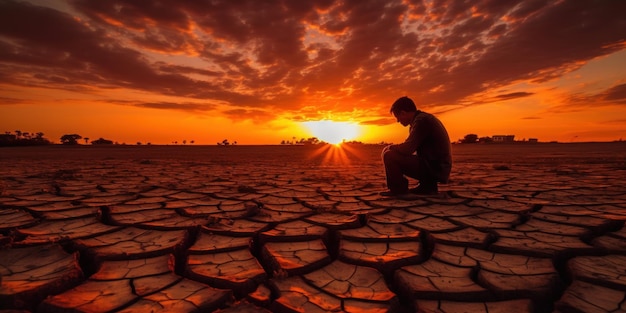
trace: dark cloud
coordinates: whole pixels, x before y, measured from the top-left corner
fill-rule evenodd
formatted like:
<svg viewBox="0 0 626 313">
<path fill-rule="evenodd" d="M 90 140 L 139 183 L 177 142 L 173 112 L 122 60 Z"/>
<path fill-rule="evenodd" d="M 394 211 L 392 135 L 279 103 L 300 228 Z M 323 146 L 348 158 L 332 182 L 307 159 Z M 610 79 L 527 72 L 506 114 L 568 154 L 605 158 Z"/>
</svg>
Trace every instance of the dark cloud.
<svg viewBox="0 0 626 313">
<path fill-rule="evenodd" d="M 613 120 L 609 120 L 602 122 L 604 123 L 615 124 L 622 125 L 626 125 L 626 119 L 617 119 Z"/>
<path fill-rule="evenodd" d="M 124 47 L 117 41 L 102 30 L 94 29 L 65 13 L 28 4 L 7 1 L 0 4 L 0 34 L 9 39 L 2 44 L 11 48 L 4 50 L 2 57 L 3 62 L 13 67 L 16 76 L 13 80 L 27 85 L 39 82 L 42 86 L 63 88 L 68 82 L 105 87 L 110 86 L 139 89 L 166 94 L 193 95 L 196 82 L 183 76 L 157 73 L 144 58 L 139 51 Z M 34 22 L 23 23 L 24 18 Z M 34 80 L 28 82 L 28 76 Z"/>
<path fill-rule="evenodd" d="M 572 96 L 568 99 L 570 100 L 566 102 L 566 105 L 579 106 L 592 106 L 597 105 L 616 104 L 626 104 L 626 84 L 620 84 L 611 87 L 603 91 L 596 94 L 585 94 L 579 93 Z"/>
<path fill-rule="evenodd" d="M 221 111 L 224 115 L 236 121 L 244 121 L 249 120 L 256 123 L 261 123 L 268 120 L 272 119 L 276 117 L 276 115 L 270 112 L 262 110 L 250 109 L 234 109 L 230 110 Z"/>
<path fill-rule="evenodd" d="M 169 64 L 161 62 L 158 62 L 155 64 L 158 70 L 164 73 L 183 75 L 190 74 L 196 74 L 205 76 L 209 77 L 213 77 L 220 76 L 221 72 L 209 70 L 188 66 L 182 66 Z"/>
<path fill-rule="evenodd" d="M 200 112 L 205 111 L 209 111 L 214 109 L 214 106 L 212 105 L 193 103 L 185 103 L 163 102 L 139 102 L 137 103 L 133 103 L 133 106 L 144 107 L 148 108 L 161 109 L 165 109 L 169 110 L 172 109 L 177 110 L 192 111 L 196 111 Z"/>
<path fill-rule="evenodd" d="M 368 120 L 361 122 L 359 124 L 366 125 L 383 126 L 395 123 L 396 121 L 391 117 L 389 118 L 384 118 L 372 120 Z"/>
<path fill-rule="evenodd" d="M 621 103 L 626 103 L 626 84 L 621 84 L 610 88 L 604 93 L 603 93 L 601 97 L 605 100 L 610 101 L 618 101 Z"/>
<path fill-rule="evenodd" d="M 10 105 L 26 103 L 26 101 L 22 99 L 13 98 L 5 97 L 0 97 L 0 105 Z"/>
<path fill-rule="evenodd" d="M 168 102 L 164 101 L 160 102 L 149 102 L 129 100 L 110 99 L 108 100 L 100 100 L 101 103 L 106 103 L 110 104 L 130 106 L 155 109 L 166 110 L 177 110 L 197 112 L 199 113 L 211 111 L 217 107 L 215 105 L 206 103 L 182 102 Z"/>
<path fill-rule="evenodd" d="M 600 92 L 594 94 L 582 93 L 576 93 L 568 96 L 561 103 L 550 108 L 548 112 L 555 113 L 563 113 L 580 111 L 587 108 L 596 108 L 611 105 L 626 105 L 626 84 L 618 84 Z"/>
<path fill-rule="evenodd" d="M 502 100 L 507 100 L 526 97 L 533 95 L 535 93 L 521 92 L 516 92 L 512 93 L 504 94 L 496 96 L 497 99 Z"/>
<path fill-rule="evenodd" d="M 385 114 L 390 102 L 401 95 L 409 95 L 423 107 L 444 109 L 495 88 L 521 81 L 546 81 L 578 68 L 587 61 L 624 49 L 626 26 L 622 12 L 626 12 L 626 1 L 507 1 L 487 0 L 465 1 L 389 1 L 385 0 L 241 1 L 108 1 L 66 0 L 73 11 L 66 12 L 18 1 L 0 1 L 0 83 L 72 90 L 84 88 L 125 88 L 162 95 L 190 98 L 186 103 L 160 102 L 143 104 L 148 107 L 189 110 L 212 110 L 216 104 L 230 104 L 234 110 L 224 113 L 235 118 L 239 109 L 262 118 L 273 118 L 274 114 L 263 114 L 269 109 L 282 112 L 289 111 L 305 120 L 325 111 L 344 112 L 365 109 Z M 593 99 L 621 102 L 624 98 L 624 85 L 618 85 Z M 495 100 L 506 100 L 528 96 L 532 93 L 520 92 L 496 96 Z M 193 106 L 200 99 L 211 105 L 204 107 Z M 495 101 L 487 98 L 474 103 Z"/>
<path fill-rule="evenodd" d="M 475 61 L 460 63 L 450 71 L 440 75 L 430 85 L 443 84 L 442 90 L 428 94 L 429 101 L 446 103 L 453 102 L 485 89 L 504 85 L 520 80 L 545 81 L 582 66 L 582 62 L 623 49 L 622 43 L 626 40 L 626 24 L 621 16 L 626 7 L 626 2 L 614 1 L 561 1 L 544 7 L 540 10 L 531 10 L 522 18 L 511 20 L 507 26 L 508 30 L 490 44 L 484 46 L 484 49 L 464 52 L 466 56 L 477 56 Z M 519 13 L 523 5 L 533 5 L 532 3 L 516 5 L 511 2 L 513 11 Z M 464 35 L 481 40 L 481 33 L 471 32 Z M 446 41 L 458 39 L 459 35 L 445 38 Z"/>
</svg>

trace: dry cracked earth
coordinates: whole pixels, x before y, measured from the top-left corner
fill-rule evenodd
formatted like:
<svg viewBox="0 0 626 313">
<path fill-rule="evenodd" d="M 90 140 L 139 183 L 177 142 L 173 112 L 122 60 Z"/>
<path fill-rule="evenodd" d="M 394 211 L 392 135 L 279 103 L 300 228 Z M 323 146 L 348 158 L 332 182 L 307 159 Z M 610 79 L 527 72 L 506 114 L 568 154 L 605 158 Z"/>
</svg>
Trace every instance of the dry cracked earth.
<svg viewBox="0 0 626 313">
<path fill-rule="evenodd" d="M 441 186 L 439 195 L 405 200 L 382 198 L 377 194 L 384 189 L 384 175 L 378 155 L 380 147 L 361 147 L 362 151 L 332 155 L 331 150 L 320 154 L 307 147 L 242 147 L 178 149 L 125 147 L 129 151 L 49 148 L 27 156 L 16 150 L 1 150 L 0 189 L 0 310 L 31 312 L 369 312 L 626 312 L 626 189 L 623 184 L 626 171 L 623 150 L 572 158 L 568 154 L 546 153 L 529 157 L 466 151 L 456 146 L 452 183 Z"/>
</svg>

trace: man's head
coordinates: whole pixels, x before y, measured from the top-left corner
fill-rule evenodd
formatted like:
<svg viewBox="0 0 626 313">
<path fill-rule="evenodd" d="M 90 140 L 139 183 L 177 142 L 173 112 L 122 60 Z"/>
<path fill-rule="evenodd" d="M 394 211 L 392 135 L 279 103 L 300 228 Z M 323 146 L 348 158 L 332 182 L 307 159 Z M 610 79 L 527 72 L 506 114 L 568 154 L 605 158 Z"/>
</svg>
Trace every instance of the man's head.
<svg viewBox="0 0 626 313">
<path fill-rule="evenodd" d="M 415 103 L 409 98 L 405 96 L 400 98 L 395 101 L 391 107 L 390 111 L 394 116 L 398 122 L 405 126 L 409 125 L 414 117 L 417 110 Z"/>
</svg>

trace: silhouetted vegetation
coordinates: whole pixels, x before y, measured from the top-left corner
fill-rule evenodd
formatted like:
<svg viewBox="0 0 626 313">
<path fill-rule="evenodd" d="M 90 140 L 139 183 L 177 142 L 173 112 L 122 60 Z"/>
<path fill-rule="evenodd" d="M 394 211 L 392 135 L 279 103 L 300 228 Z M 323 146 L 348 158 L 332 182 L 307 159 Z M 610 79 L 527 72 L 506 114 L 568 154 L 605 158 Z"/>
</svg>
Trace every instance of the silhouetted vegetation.
<svg viewBox="0 0 626 313">
<path fill-rule="evenodd" d="M 485 137 L 480 137 L 478 140 L 479 143 L 491 143 L 493 142 L 493 138 L 487 136 Z"/>
<path fill-rule="evenodd" d="M 474 134 L 467 134 L 461 141 L 461 143 L 477 143 L 478 141 L 478 135 Z"/>
<path fill-rule="evenodd" d="M 83 139 L 81 138 L 83 137 L 77 134 L 64 134 L 60 139 L 62 144 L 65 145 L 77 145 L 79 139 Z"/>
<path fill-rule="evenodd" d="M 222 145 L 226 146 L 233 145 L 237 145 L 237 141 L 233 141 L 232 143 L 227 140 L 229 139 L 224 139 L 222 142 L 218 142 L 217 145 Z"/>
<path fill-rule="evenodd" d="M 113 143 L 113 141 L 101 138 L 98 139 L 91 142 L 92 145 L 112 145 Z"/>
<path fill-rule="evenodd" d="M 283 140 L 281 141 L 281 145 L 297 145 L 316 144 L 322 144 L 326 142 L 324 142 L 319 140 L 318 138 L 314 137 L 306 138 L 302 138 L 298 141 L 297 142 L 296 137 L 293 137 L 293 141 Z"/>
<path fill-rule="evenodd" d="M 41 132 L 35 133 L 23 132 L 17 129 L 13 135 L 10 131 L 5 132 L 5 134 L 0 134 L 0 146 L 28 146 L 47 145 L 52 143 L 49 140 L 43 137 L 45 135 Z"/>
<path fill-rule="evenodd" d="M 299 140 L 295 140 L 295 136 L 293 141 L 286 140 L 282 140 L 280 144 L 283 145 L 325 145 L 330 143 L 318 139 L 317 137 L 303 138 Z M 364 143 L 360 141 L 354 140 L 349 141 L 344 139 L 340 144 L 355 145 L 387 145 L 392 144 L 384 141 L 377 143 Z"/>
</svg>

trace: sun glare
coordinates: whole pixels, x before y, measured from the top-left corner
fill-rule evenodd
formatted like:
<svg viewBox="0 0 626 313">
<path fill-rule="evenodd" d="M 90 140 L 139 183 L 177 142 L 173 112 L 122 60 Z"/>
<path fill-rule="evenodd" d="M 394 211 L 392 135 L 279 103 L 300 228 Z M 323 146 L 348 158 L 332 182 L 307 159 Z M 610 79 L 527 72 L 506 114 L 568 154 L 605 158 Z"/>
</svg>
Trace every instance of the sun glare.
<svg viewBox="0 0 626 313">
<path fill-rule="evenodd" d="M 302 122 L 304 126 L 309 129 L 313 136 L 320 140 L 328 143 L 337 145 L 344 141 L 349 141 L 355 139 L 360 133 L 360 127 L 357 123 L 343 122 L 338 122 L 327 120 L 323 120 L 319 121 Z"/>
</svg>

